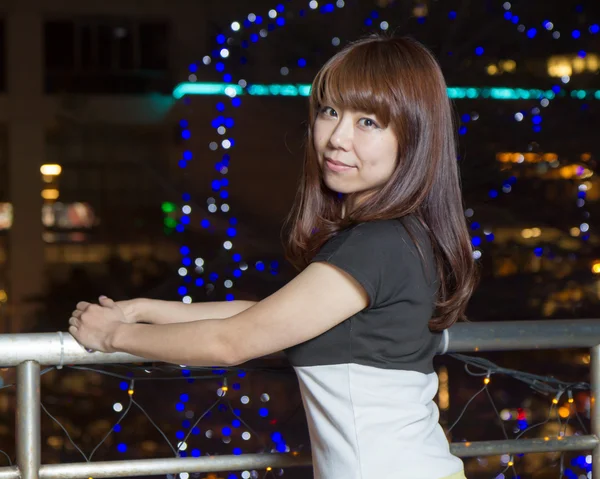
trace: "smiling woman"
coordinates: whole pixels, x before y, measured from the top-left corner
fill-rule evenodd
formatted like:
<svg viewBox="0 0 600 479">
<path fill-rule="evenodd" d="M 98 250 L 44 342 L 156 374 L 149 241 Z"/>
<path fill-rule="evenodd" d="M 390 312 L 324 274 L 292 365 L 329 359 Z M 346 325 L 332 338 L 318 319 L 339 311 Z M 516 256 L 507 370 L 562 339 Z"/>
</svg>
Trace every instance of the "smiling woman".
<svg viewBox="0 0 600 479">
<path fill-rule="evenodd" d="M 333 104 L 333 100 L 325 99 L 334 106 L 323 106 L 319 111 L 313 127 L 314 145 L 322 172 L 324 184 L 333 191 L 355 194 L 354 207 L 359 199 L 357 193 L 362 193 L 379 188 L 387 182 L 396 166 L 397 160 L 398 139 L 392 128 L 379 126 L 382 122 L 372 113 L 344 109 Z M 334 173 L 348 173 L 345 175 L 338 175 Z"/>
<path fill-rule="evenodd" d="M 332 58 L 315 77 L 310 100 L 310 124 L 304 168 L 298 194 L 288 222 L 287 254 L 301 272 L 279 291 L 257 303 L 244 302 L 188 304 L 140 299 L 117 303 L 102 296 L 99 306 L 80 302 L 69 321 L 71 334 L 86 347 L 102 351 L 122 351 L 157 360 L 199 366 L 234 365 L 284 349 L 297 374 L 309 426 L 315 479 L 359 478 L 464 479 L 463 463 L 450 453 L 434 399 L 439 384 L 432 364 L 444 330 L 462 318 L 477 279 L 460 192 L 450 103 L 441 71 L 430 52 L 412 39 L 371 37 L 352 44 Z"/>
</svg>

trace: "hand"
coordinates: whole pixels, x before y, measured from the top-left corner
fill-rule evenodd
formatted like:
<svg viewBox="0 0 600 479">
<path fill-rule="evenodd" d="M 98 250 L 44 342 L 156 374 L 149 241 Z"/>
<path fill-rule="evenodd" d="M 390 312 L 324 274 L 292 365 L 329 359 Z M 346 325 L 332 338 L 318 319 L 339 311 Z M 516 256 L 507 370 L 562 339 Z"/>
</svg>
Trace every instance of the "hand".
<svg viewBox="0 0 600 479">
<path fill-rule="evenodd" d="M 81 344 L 88 350 L 98 351 L 110 353 L 115 351 L 112 345 L 117 329 L 127 322 L 124 312 L 115 302 L 104 296 L 100 296 L 98 305 L 85 302 L 78 303 L 69 320 L 69 333 Z"/>
<path fill-rule="evenodd" d="M 124 315 L 124 322 L 130 324 L 134 324 L 140 321 L 140 305 L 138 299 L 127 300 L 119 301 L 115 302 L 116 306 L 120 308 Z"/>
</svg>

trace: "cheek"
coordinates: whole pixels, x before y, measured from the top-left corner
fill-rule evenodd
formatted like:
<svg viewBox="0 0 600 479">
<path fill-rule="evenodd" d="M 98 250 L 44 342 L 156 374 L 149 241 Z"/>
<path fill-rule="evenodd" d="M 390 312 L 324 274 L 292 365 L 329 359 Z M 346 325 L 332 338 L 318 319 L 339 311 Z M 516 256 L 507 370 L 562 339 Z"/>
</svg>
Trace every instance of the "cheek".
<svg viewBox="0 0 600 479">
<path fill-rule="evenodd" d="M 322 128 L 317 128 L 316 125 L 314 129 L 313 127 L 313 144 L 318 153 L 319 152 L 322 151 L 324 146 L 326 143 L 325 135 L 324 134 Z"/>
<path fill-rule="evenodd" d="M 395 169 L 397 160 L 397 149 L 395 145 L 391 145 L 386 142 L 374 142 L 370 144 L 364 143 L 361 149 L 361 159 L 364 173 L 370 180 L 378 183 L 385 182 L 391 175 Z"/>
</svg>

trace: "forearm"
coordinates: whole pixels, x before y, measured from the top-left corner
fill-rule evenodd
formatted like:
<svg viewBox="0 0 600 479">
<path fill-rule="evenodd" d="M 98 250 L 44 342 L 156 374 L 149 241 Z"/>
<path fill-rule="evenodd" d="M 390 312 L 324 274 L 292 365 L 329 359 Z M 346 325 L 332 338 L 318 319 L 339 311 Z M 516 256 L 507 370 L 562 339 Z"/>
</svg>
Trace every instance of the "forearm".
<svg viewBox="0 0 600 479">
<path fill-rule="evenodd" d="M 187 304 L 177 301 L 167 301 L 147 299 L 138 299 L 136 305 L 137 315 L 136 313 L 137 321 L 159 325 L 190 322 L 209 319 L 221 319 L 234 316 L 256 304 L 256 302 L 239 300 L 235 301 L 207 302 Z"/>
<path fill-rule="evenodd" d="M 228 366 L 232 364 L 232 354 L 222 320 L 207 319 L 202 321 L 158 325 L 150 324 L 131 324 L 123 323 L 117 330 L 111 340 L 111 347 L 113 351 L 124 352 L 149 359 L 183 365 L 194 366 Z"/>
</svg>

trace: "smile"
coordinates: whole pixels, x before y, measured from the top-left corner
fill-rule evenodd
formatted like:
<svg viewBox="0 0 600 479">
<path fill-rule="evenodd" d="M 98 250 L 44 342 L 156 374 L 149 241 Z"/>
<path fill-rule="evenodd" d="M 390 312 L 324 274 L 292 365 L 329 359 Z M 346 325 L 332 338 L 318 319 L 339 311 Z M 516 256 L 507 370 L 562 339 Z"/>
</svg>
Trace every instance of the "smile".
<svg viewBox="0 0 600 479">
<path fill-rule="evenodd" d="M 327 158 L 325 158 L 325 163 L 328 169 L 329 169 L 336 172 L 342 172 L 350 170 L 355 168 L 356 167 L 349 166 L 344 164 L 340 162 L 337 162 Z"/>
</svg>

